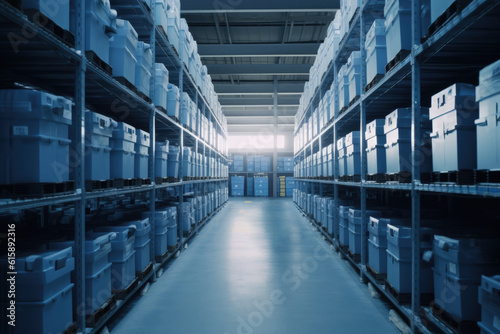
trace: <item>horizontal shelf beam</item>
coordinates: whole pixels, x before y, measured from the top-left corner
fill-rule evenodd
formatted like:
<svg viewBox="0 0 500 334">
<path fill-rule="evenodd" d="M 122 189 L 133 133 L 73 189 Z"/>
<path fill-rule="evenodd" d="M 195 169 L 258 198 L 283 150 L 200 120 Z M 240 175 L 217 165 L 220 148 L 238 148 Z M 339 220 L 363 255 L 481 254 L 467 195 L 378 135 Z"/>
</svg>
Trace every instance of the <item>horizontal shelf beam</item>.
<svg viewBox="0 0 500 334">
<path fill-rule="evenodd" d="M 318 43 L 291 43 L 287 44 L 209 44 L 198 44 L 198 51 L 201 57 L 281 57 L 316 57 L 320 44 Z"/>
<path fill-rule="evenodd" d="M 222 64 L 213 64 L 208 66 L 208 71 L 212 76 L 215 75 L 309 75 L 309 70 L 312 64 L 299 64 L 297 65 L 289 64 Z"/>
<path fill-rule="evenodd" d="M 219 96 L 230 95 L 257 95 L 261 94 L 272 95 L 274 94 L 274 85 L 271 83 L 254 83 L 237 84 L 225 83 L 223 84 L 215 84 L 215 90 Z M 283 95 L 288 94 L 302 94 L 304 90 L 304 82 L 299 83 L 278 83 L 277 89 L 279 94 Z"/>
<path fill-rule="evenodd" d="M 182 0 L 181 13 L 200 13 L 249 12 L 331 12 L 340 9 L 340 0 L 330 0 L 332 1 L 316 0 L 303 1 L 295 0 L 275 0 L 271 1 L 267 0 L 237 1 L 225 1 L 221 0 L 211 1 L 187 0 Z"/>
<path fill-rule="evenodd" d="M 274 102 L 272 97 L 266 98 L 241 98 L 233 97 L 229 98 L 225 97 L 220 97 L 219 100 L 220 104 L 226 106 L 273 106 Z M 290 97 L 278 97 L 278 105 L 286 105 L 288 106 L 299 105 L 299 97 Z"/>
</svg>

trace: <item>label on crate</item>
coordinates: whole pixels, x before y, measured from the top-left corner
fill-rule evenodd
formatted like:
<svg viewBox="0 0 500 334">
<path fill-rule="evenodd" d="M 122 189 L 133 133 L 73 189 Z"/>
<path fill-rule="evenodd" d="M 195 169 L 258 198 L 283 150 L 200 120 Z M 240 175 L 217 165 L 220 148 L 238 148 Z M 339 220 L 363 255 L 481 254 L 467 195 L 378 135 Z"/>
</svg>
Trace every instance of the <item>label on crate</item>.
<svg viewBox="0 0 500 334">
<path fill-rule="evenodd" d="M 456 264 L 451 262 L 449 264 L 449 272 L 453 274 L 456 274 Z"/>
<path fill-rule="evenodd" d="M 25 136 L 29 134 L 28 127 L 29 126 L 14 126 L 13 129 L 13 135 L 16 136 Z"/>
<path fill-rule="evenodd" d="M 499 318 L 496 316 L 494 316 L 493 322 L 493 326 L 496 327 L 494 328 L 500 331 L 500 318 Z"/>
</svg>

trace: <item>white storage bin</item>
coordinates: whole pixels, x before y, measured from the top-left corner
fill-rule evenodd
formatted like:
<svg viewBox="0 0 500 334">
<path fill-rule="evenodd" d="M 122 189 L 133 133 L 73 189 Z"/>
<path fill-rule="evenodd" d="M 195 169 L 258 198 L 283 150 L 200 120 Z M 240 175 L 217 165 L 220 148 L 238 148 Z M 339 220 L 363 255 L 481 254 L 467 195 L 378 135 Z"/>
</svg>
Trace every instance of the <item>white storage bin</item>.
<svg viewBox="0 0 500 334">
<path fill-rule="evenodd" d="M 155 25 L 158 26 L 162 27 L 163 31 L 167 33 L 168 24 L 167 17 L 167 5 L 165 0 L 155 0 Z"/>
<path fill-rule="evenodd" d="M 340 112 L 343 108 L 348 106 L 350 101 L 349 96 L 349 80 L 347 68 L 347 65 L 345 65 L 340 68 L 338 75 L 337 81 L 339 98 L 339 110 Z"/>
<path fill-rule="evenodd" d="M 149 133 L 139 129 L 138 128 L 136 132 L 135 155 L 135 169 L 134 167 L 135 178 L 139 178 L 144 179 L 148 178 L 148 163 L 149 157 L 150 137 Z"/>
<path fill-rule="evenodd" d="M 386 150 L 384 146 L 386 141 L 384 130 L 385 119 L 377 119 L 367 124 L 366 129 L 365 135 L 367 143 L 367 149 L 366 147 L 367 157 L 367 174 L 386 174 Z"/>
<path fill-rule="evenodd" d="M 138 91 L 149 97 L 150 93 L 150 88 L 152 72 L 153 71 L 152 54 L 151 48 L 149 44 L 142 42 L 138 42 L 138 46 L 136 52 L 136 57 L 137 61 L 136 68 L 136 72 L 135 85 Z"/>
<path fill-rule="evenodd" d="M 129 21 L 118 19 L 116 21 L 116 33 L 110 40 L 110 64 L 113 70 L 113 76 L 125 78 L 129 83 L 134 84 L 135 82 L 135 68 L 138 60 L 135 57 L 138 41 L 138 34 L 130 23 Z"/>
<path fill-rule="evenodd" d="M 385 75 L 385 66 L 387 63 L 387 51 L 385 29 L 385 20 L 381 19 L 376 19 L 367 34 L 365 42 L 366 58 L 366 68 L 367 84 L 371 83 L 376 77 Z"/>
<path fill-rule="evenodd" d="M 361 76 L 360 78 L 361 71 L 361 55 L 360 51 L 353 51 L 348 59 L 347 66 L 347 71 L 349 83 L 349 102 L 355 101 L 355 98 L 361 96 Z"/>
<path fill-rule="evenodd" d="M 179 89 L 176 85 L 172 84 L 168 84 L 167 106 L 167 115 L 170 117 L 174 117 L 176 121 L 180 121 L 179 117 L 180 105 L 180 93 Z"/>
<path fill-rule="evenodd" d="M 346 157 L 347 171 L 347 175 L 361 175 L 361 166 L 360 143 L 360 131 L 354 131 L 348 134 L 347 134 L 344 140 L 345 141 Z"/>
<path fill-rule="evenodd" d="M 168 22 L 167 31 L 166 31 L 168 39 L 170 43 L 179 54 L 180 48 L 179 50 L 180 44 L 180 34 L 179 30 L 180 24 L 180 19 L 179 10 L 176 8 L 172 8 L 171 10 L 167 11 L 167 18 Z"/>
<path fill-rule="evenodd" d="M 155 63 L 155 86 L 154 103 L 156 107 L 162 109 L 163 111 L 167 111 L 167 100 L 169 81 L 169 73 L 163 63 Z"/>
<path fill-rule="evenodd" d="M 387 56 L 387 61 L 392 61 L 398 54 L 401 50 L 411 50 L 412 43 L 411 16 L 411 0 L 387 0 L 384 10 L 386 20 L 385 22 L 386 34 Z"/>
<path fill-rule="evenodd" d="M 22 0 L 22 6 L 24 10 L 29 9 L 36 10 L 40 12 L 44 15 L 51 20 L 61 28 L 68 31 L 70 30 L 70 1 L 62 1 L 52 2 L 44 0 Z M 44 22 L 43 18 L 38 18 L 40 22 Z"/>
<path fill-rule="evenodd" d="M 344 138 L 340 138 L 337 142 L 337 148 L 338 154 L 337 152 L 338 159 L 337 157 L 339 168 L 339 172 L 338 176 L 340 177 L 341 176 L 348 175 L 347 172 L 347 166 L 345 146 L 345 142 Z"/>
</svg>

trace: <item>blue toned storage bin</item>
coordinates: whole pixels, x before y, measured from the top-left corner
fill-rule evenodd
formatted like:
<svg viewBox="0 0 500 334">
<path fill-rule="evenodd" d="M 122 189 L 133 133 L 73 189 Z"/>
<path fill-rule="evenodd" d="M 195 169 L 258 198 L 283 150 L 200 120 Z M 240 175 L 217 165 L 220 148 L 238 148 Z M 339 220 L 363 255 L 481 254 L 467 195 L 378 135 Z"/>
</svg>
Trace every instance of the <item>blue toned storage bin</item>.
<svg viewBox="0 0 500 334">
<path fill-rule="evenodd" d="M 69 180 L 69 146 L 71 142 L 68 138 L 69 127 L 72 122 L 72 103 L 68 99 L 39 91 L 18 89 L 20 90 L 0 90 L 0 150 L 2 154 L 2 160 L 0 164 L 0 184 L 24 183 L 63 182 Z"/>
<path fill-rule="evenodd" d="M 342 176 L 347 175 L 347 158 L 346 154 L 344 138 L 339 138 L 341 139 L 337 140 L 337 144 L 338 158 L 337 157 L 339 168 L 339 175 L 337 176 Z"/>
<path fill-rule="evenodd" d="M 267 177 L 254 177 L 254 193 L 255 197 L 268 197 L 269 195 L 269 178 Z"/>
<path fill-rule="evenodd" d="M 191 162 L 191 157 L 192 159 L 191 152 L 191 148 L 189 147 L 184 147 L 183 150 L 183 177 L 190 177 L 192 176 L 191 171 L 192 173 Z"/>
<path fill-rule="evenodd" d="M 482 331 L 482 333 L 491 333 L 496 334 L 500 333 L 500 293 L 499 295 L 500 287 L 500 276 L 496 276 L 490 277 L 482 276 L 481 283 L 479 290 L 479 302 L 481 305 L 481 320 L 478 324 Z"/>
<path fill-rule="evenodd" d="M 481 321 L 481 309 L 478 300 L 478 290 L 481 284 L 481 275 L 491 276 L 500 272 L 500 246 L 498 239 L 472 238 L 463 237 L 453 238 L 434 235 L 433 252 L 434 291 L 436 295 L 435 302 L 449 314 L 459 321 Z"/>
<path fill-rule="evenodd" d="M 385 146 L 386 150 L 387 173 L 411 172 L 412 168 L 411 151 L 411 108 L 400 108 L 385 117 L 384 132 L 386 136 L 386 142 Z M 430 123 L 428 120 L 428 108 L 421 108 L 421 117 L 422 121 L 421 126 L 423 139 L 421 149 L 421 172 L 431 172 L 432 166 L 432 153 L 428 146 L 428 138 L 426 138 L 425 130 L 430 130 Z"/>
<path fill-rule="evenodd" d="M 479 103 L 479 118 L 475 121 L 477 132 L 477 168 L 481 170 L 500 170 L 500 126 L 498 120 L 500 116 L 499 108 L 500 100 L 500 60 L 482 69 L 479 75 L 479 85 L 476 89 L 476 99 Z"/>
<path fill-rule="evenodd" d="M 429 111 L 429 116 L 432 121 L 432 132 L 430 136 L 432 141 L 433 171 L 438 172 L 458 171 L 464 169 L 475 169 L 477 160 L 476 147 L 476 131 L 474 122 L 478 117 L 478 106 L 475 102 L 475 86 L 467 84 L 455 84 L 432 97 L 432 106 Z"/>
<path fill-rule="evenodd" d="M 387 55 L 387 60 L 392 61 L 401 50 L 411 50 L 412 43 L 411 4 L 411 0 L 387 0 L 384 7 Z"/>
<path fill-rule="evenodd" d="M 162 178 L 166 178 L 168 174 L 167 173 L 167 167 L 169 148 L 169 141 L 167 140 L 164 142 L 156 142 L 155 145 L 155 177 Z"/>
<path fill-rule="evenodd" d="M 400 226 L 411 225 L 411 221 L 407 221 L 396 219 L 391 219 L 371 217 L 370 216 L 368 226 L 369 235 L 368 246 L 368 254 L 369 258 L 368 262 L 370 266 L 376 273 L 381 274 L 387 273 L 387 225 Z"/>
<path fill-rule="evenodd" d="M 180 107 L 179 108 L 180 120 L 180 124 L 188 126 L 190 125 L 190 113 L 189 109 L 191 105 L 191 100 L 189 96 L 185 91 L 181 95 Z"/>
<path fill-rule="evenodd" d="M 70 30 L 70 1 L 63 1 L 51 2 L 44 0 L 22 0 L 22 6 L 24 10 L 29 9 L 36 10 L 40 12 L 44 15 L 51 20 L 61 28 L 68 31 Z M 42 24 L 45 19 L 38 18 Z"/>
<path fill-rule="evenodd" d="M 346 135 L 345 140 L 346 153 L 347 171 L 347 175 L 357 175 L 361 174 L 361 166 L 360 143 L 360 131 L 354 131 Z"/>
<path fill-rule="evenodd" d="M 387 281 L 400 293 L 411 293 L 411 276 L 412 272 L 411 265 L 412 253 L 411 227 L 394 226 L 389 224 L 387 227 Z M 433 276 L 431 267 L 426 263 L 422 262 L 421 269 L 421 286 L 420 288 L 421 294 L 431 294 L 434 292 L 433 283 Z M 421 233 L 421 253 L 432 249 L 432 241 L 435 230 L 428 228 L 422 228 Z"/>
<path fill-rule="evenodd" d="M 248 177 L 247 180 L 247 196 L 254 196 L 254 178 L 252 177 Z"/>
<path fill-rule="evenodd" d="M 136 132 L 135 155 L 135 169 L 134 167 L 135 178 L 141 178 L 143 179 L 148 178 L 148 162 L 149 156 L 150 134 L 137 128 Z"/>
<path fill-rule="evenodd" d="M 339 234 L 338 239 L 341 244 L 345 246 L 349 246 L 349 211 L 351 207 L 347 206 L 339 206 L 339 217 L 340 217 L 338 225 L 339 229 Z"/>
<path fill-rule="evenodd" d="M 386 142 L 384 131 L 385 119 L 376 119 L 366 125 L 366 130 L 365 135 L 367 142 L 367 146 L 366 150 L 367 154 L 367 174 L 382 174 L 386 173 L 386 149 L 384 146 Z"/>
<path fill-rule="evenodd" d="M 430 9 L 431 20 L 430 24 L 431 23 L 435 22 L 451 5 L 455 3 L 455 0 L 432 0 L 430 1 L 430 5 L 431 11 Z"/>
<path fill-rule="evenodd" d="M 179 31 L 180 25 L 180 19 L 179 8 L 173 8 L 167 11 L 167 18 L 168 22 L 167 31 L 167 35 L 169 42 L 179 54 L 180 48 L 179 44 L 180 40 L 180 35 Z"/>
<path fill-rule="evenodd" d="M 349 57 L 347 63 L 347 72 L 349 83 L 349 102 L 353 101 L 357 97 L 361 96 L 361 79 L 360 75 L 361 71 L 361 51 L 353 51 Z"/>
<path fill-rule="evenodd" d="M 110 154 L 111 150 L 110 145 L 110 138 L 112 137 L 113 127 L 117 127 L 117 123 L 110 118 L 90 111 L 85 111 L 85 133 L 86 141 L 85 145 L 86 149 L 85 166 L 85 174 L 86 180 L 106 180 L 110 179 Z"/>
<path fill-rule="evenodd" d="M 110 254 L 110 260 L 112 264 L 111 273 L 111 283 L 112 291 L 119 291 L 125 289 L 135 278 L 135 231 L 136 231 L 135 227 L 111 226 L 99 227 L 94 230 L 97 232 L 112 232 L 116 233 L 116 238 L 112 240 L 111 244 L 112 246 L 112 250 Z"/>
<path fill-rule="evenodd" d="M 128 227 L 130 226 L 135 228 L 135 241 L 134 246 L 135 252 L 135 271 L 140 272 L 144 271 L 151 262 L 150 255 L 150 232 L 151 228 L 149 218 L 145 218 L 137 221 L 128 222 L 121 225 L 124 227 Z"/>
<path fill-rule="evenodd" d="M 179 89 L 176 85 L 172 84 L 168 84 L 167 105 L 167 114 L 169 117 L 173 117 L 176 119 L 175 120 L 179 121 L 180 101 L 180 94 Z"/>
<path fill-rule="evenodd" d="M 135 145 L 137 138 L 135 128 L 123 122 L 119 122 L 113 131 L 111 156 L 111 179 L 127 179 L 134 178 L 135 174 L 134 172 L 135 160 Z"/>
<path fill-rule="evenodd" d="M 169 221 L 168 212 L 166 208 L 160 208 L 155 211 L 154 221 L 155 225 L 155 256 L 162 256 L 167 250 L 167 246 L 168 244 L 167 239 L 168 225 Z M 141 216 L 142 219 L 149 219 L 150 216 L 150 212 L 143 212 Z"/>
<path fill-rule="evenodd" d="M 349 79 L 347 65 L 343 65 L 340 69 L 338 73 L 337 83 L 338 87 L 338 94 L 339 110 L 340 112 L 343 108 L 348 106 L 350 100 L 349 97 Z"/>
<path fill-rule="evenodd" d="M 366 69 L 367 83 L 371 83 L 375 79 L 377 75 L 386 75 L 385 66 L 387 63 L 387 51 L 385 29 L 385 19 L 376 19 L 367 33 L 365 42 L 366 58 Z"/>
<path fill-rule="evenodd" d="M 168 177 L 178 178 L 179 168 L 179 146 L 171 145 L 170 144 L 169 149 L 167 165 L 167 173 Z"/>
<path fill-rule="evenodd" d="M 111 241 L 116 237 L 116 233 L 107 233 L 97 234 L 93 233 L 86 235 L 85 250 L 85 303 L 85 312 L 87 315 L 91 314 L 105 303 L 111 296 L 111 264 L 109 261 L 109 254 L 111 251 Z M 64 249 L 68 247 L 74 248 L 74 241 L 67 241 L 63 242 L 55 242 L 48 245 L 52 249 Z M 73 271 L 71 279 L 73 283 L 76 281 Z M 75 291 L 73 291 L 73 300 L 76 300 Z"/>
<path fill-rule="evenodd" d="M 190 231 L 192 225 L 191 210 L 191 206 L 189 202 L 184 202 L 178 205 L 178 211 L 181 215 L 180 220 L 182 223 L 182 227 L 183 231 Z"/>
<path fill-rule="evenodd" d="M 357 209 L 349 208 L 348 219 L 349 223 L 348 227 L 349 235 L 349 247 L 350 251 L 354 254 L 361 254 L 361 228 L 363 223 L 361 221 L 361 210 Z M 379 218 L 383 214 L 379 211 L 370 210 L 366 210 L 366 214 L 367 220 L 364 224 L 368 224 L 370 217 L 374 217 Z"/>
<path fill-rule="evenodd" d="M 190 33 L 187 21 L 183 18 L 180 19 L 179 32 L 180 38 L 179 47 L 179 51 L 178 49 L 179 56 L 182 61 L 186 66 L 187 67 L 189 63 L 189 59 L 192 53 L 191 47 L 191 41 L 192 37 Z"/>
<path fill-rule="evenodd" d="M 114 77 L 122 77 L 129 81 L 131 84 L 135 84 L 135 68 L 137 64 L 137 59 L 135 58 L 135 54 L 138 43 L 138 35 L 134 28 L 129 21 L 118 19 L 116 21 L 116 34 L 112 36 L 109 43 L 110 45 L 109 57 Z"/>
<path fill-rule="evenodd" d="M 167 111 L 168 116 L 167 104 L 169 87 L 169 73 L 163 63 L 155 63 L 155 86 L 154 101 L 154 105 L 158 108 L 162 109 L 163 111 Z"/>
<path fill-rule="evenodd" d="M 138 42 L 136 51 L 135 55 L 137 60 L 135 76 L 135 85 L 138 91 L 149 97 L 150 91 L 151 78 L 153 70 L 153 57 L 151 48 L 149 44 L 142 42 Z"/>
<path fill-rule="evenodd" d="M 161 26 L 164 32 L 166 33 L 167 31 L 168 26 L 167 13 L 167 1 L 165 0 L 152 0 L 150 1 L 155 1 L 155 25 L 157 26 Z"/>
<path fill-rule="evenodd" d="M 117 12 L 110 7 L 110 0 L 99 1 L 87 0 L 85 2 L 85 47 L 86 51 L 92 51 L 103 61 L 109 65 L 109 40 L 116 32 L 116 22 Z M 76 1 L 70 1 L 70 30 L 76 37 Z"/>
</svg>

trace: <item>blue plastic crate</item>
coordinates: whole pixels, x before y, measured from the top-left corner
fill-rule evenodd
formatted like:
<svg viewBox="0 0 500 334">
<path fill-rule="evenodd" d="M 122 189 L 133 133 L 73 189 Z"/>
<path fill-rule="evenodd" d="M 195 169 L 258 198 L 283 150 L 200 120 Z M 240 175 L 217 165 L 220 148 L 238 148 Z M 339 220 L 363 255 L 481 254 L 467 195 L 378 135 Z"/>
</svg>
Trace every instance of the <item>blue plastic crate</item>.
<svg viewBox="0 0 500 334">
<path fill-rule="evenodd" d="M 353 51 L 349 57 L 347 63 L 347 72 L 349 83 L 349 102 L 353 101 L 356 97 L 361 95 L 361 51 Z"/>
<path fill-rule="evenodd" d="M 431 20 L 430 24 L 431 23 L 435 22 L 454 2 L 455 4 L 455 0 L 431 0 L 430 3 L 431 7 L 430 5 L 431 12 L 430 10 Z"/>
<path fill-rule="evenodd" d="M 144 178 L 142 179 L 148 178 L 148 167 L 149 155 L 150 137 L 149 133 L 139 129 L 136 130 L 135 157 L 135 165 L 134 170 L 135 178 Z"/>
<path fill-rule="evenodd" d="M 85 285 L 85 312 L 87 315 L 91 315 L 105 303 L 111 296 L 111 269 L 112 265 L 113 264 L 109 263 L 99 271 L 89 276 L 86 271 Z"/>
<path fill-rule="evenodd" d="M 165 0 L 150 0 L 152 1 L 150 2 L 155 1 L 155 25 L 158 26 L 162 27 L 163 31 L 167 31 L 168 24 L 167 15 L 167 1 Z"/>
<path fill-rule="evenodd" d="M 247 196 L 254 196 L 254 178 L 252 177 L 248 177 L 247 180 Z"/>
<path fill-rule="evenodd" d="M 361 210 L 350 208 L 349 210 L 348 217 L 349 225 L 348 223 L 349 239 L 349 247 L 350 251 L 354 254 L 361 254 Z M 377 218 L 381 216 L 381 211 L 367 210 L 366 212 L 366 216 L 368 220 L 372 217 L 377 217 Z"/>
<path fill-rule="evenodd" d="M 134 281 L 135 277 L 135 269 L 136 265 L 135 260 L 136 252 L 134 249 L 131 254 L 128 255 L 128 257 L 122 260 L 116 260 L 112 261 L 111 274 L 111 283 L 112 291 L 119 291 L 123 290 L 127 287 Z"/>
<path fill-rule="evenodd" d="M 433 171 L 438 172 L 458 171 L 464 169 L 475 169 L 477 160 L 476 147 L 476 134 L 474 120 L 478 118 L 478 106 L 475 102 L 475 86 L 467 84 L 455 84 L 433 96 L 432 101 L 432 106 L 429 112 L 430 119 L 432 120 L 432 132 L 430 136 L 432 140 Z"/>
<path fill-rule="evenodd" d="M 385 19 L 376 19 L 373 23 L 370 29 L 367 33 L 365 42 L 366 58 L 366 67 L 367 83 L 371 83 L 377 75 L 386 75 L 385 65 L 387 64 L 387 51 L 385 29 Z"/>
<path fill-rule="evenodd" d="M 179 88 L 175 85 L 170 83 L 168 84 L 167 103 L 167 115 L 171 117 L 175 117 L 176 120 L 179 121 L 180 105 L 180 93 Z"/>
<path fill-rule="evenodd" d="M 110 118 L 90 111 L 86 111 L 85 116 L 85 131 L 86 141 L 85 174 L 86 180 L 106 180 L 110 179 L 110 154 L 111 150 L 110 145 L 110 138 L 112 137 L 113 127 L 116 127 L 117 123 Z"/>
<path fill-rule="evenodd" d="M 180 220 L 182 224 L 183 231 L 189 231 L 191 228 L 192 223 L 191 218 L 191 206 L 189 202 L 184 202 L 184 203 L 178 205 L 178 211 L 180 215 Z"/>
<path fill-rule="evenodd" d="M 19 302 L 42 302 L 49 299 L 71 285 L 71 273 L 74 269 L 74 260 L 71 246 L 60 250 L 22 252 L 16 253 L 15 270 L 10 270 L 7 257 L 0 259 L 0 267 L 5 273 L 14 271 L 17 272 L 16 279 L 16 304 Z"/>
<path fill-rule="evenodd" d="M 167 173 L 168 177 L 178 178 L 179 168 L 179 146 L 171 145 L 169 148 L 168 158 L 167 165 Z"/>
<path fill-rule="evenodd" d="M 174 9 L 172 10 L 168 10 L 167 13 L 167 19 L 168 23 L 166 32 L 170 43 L 179 54 L 180 48 L 180 35 L 179 31 L 180 27 L 180 18 L 179 9 Z"/>
<path fill-rule="evenodd" d="M 349 211 L 351 207 L 347 206 L 339 206 L 339 217 L 340 217 L 338 225 L 339 230 L 339 234 L 338 239 L 341 244 L 345 246 L 349 246 Z"/>
<path fill-rule="evenodd" d="M 357 175 L 361 174 L 361 166 L 360 143 L 360 131 L 354 131 L 346 135 L 345 140 L 346 153 L 347 175 Z"/>
<path fill-rule="evenodd" d="M 433 253 L 434 291 L 436 295 L 435 302 L 449 314 L 459 321 L 479 321 L 481 317 L 481 308 L 478 302 L 478 289 L 481 284 L 481 275 L 491 276 L 500 272 L 500 260 L 498 256 L 500 252 L 500 246 L 497 239 L 471 238 L 463 237 L 453 238 L 434 235 Z"/>
<path fill-rule="evenodd" d="M 479 290 L 479 302 L 481 305 L 481 320 L 478 324 L 482 331 L 482 333 L 492 334 L 496 334 L 500 333 L 500 293 L 499 295 L 500 287 L 500 276 L 489 277 L 482 276 L 481 283 Z"/>
<path fill-rule="evenodd" d="M 338 87 L 338 94 L 339 110 L 342 110 L 343 108 L 348 106 L 350 100 L 349 97 L 349 79 L 348 74 L 347 65 L 343 65 L 340 69 L 338 73 L 337 83 Z"/>
<path fill-rule="evenodd" d="M 61 28 L 65 30 L 70 30 L 70 1 L 60 1 L 52 3 L 47 1 L 41 0 L 23 0 L 22 5 L 23 9 L 33 9 L 39 11 L 56 24 Z M 42 18 L 38 18 L 41 22 L 45 21 Z"/>
<path fill-rule="evenodd" d="M 92 51 L 103 61 L 109 64 L 109 42 L 110 38 L 116 31 L 116 22 L 117 12 L 110 7 L 110 1 L 108 0 L 98 1 L 86 0 L 85 3 L 85 47 L 86 51 Z M 70 31 L 76 36 L 76 1 L 70 1 Z"/>
<path fill-rule="evenodd" d="M 162 63 L 155 63 L 154 82 L 155 86 L 154 95 L 154 102 L 153 100 L 155 106 L 161 108 L 168 113 L 167 104 L 169 88 L 169 73 L 164 64 Z"/>
<path fill-rule="evenodd" d="M 411 50 L 412 43 L 411 16 L 411 0 L 388 0 L 385 5 L 384 11 L 385 17 L 386 40 L 387 52 L 387 60 L 392 61 L 401 50 Z"/>
<path fill-rule="evenodd" d="M 73 323 L 73 303 L 72 292 L 74 285 L 70 283 L 67 287 L 43 301 L 27 302 L 16 301 L 16 322 L 15 333 L 43 334 L 48 333 L 61 333 Z"/>
<path fill-rule="evenodd" d="M 164 178 L 168 177 L 167 176 L 167 167 L 169 148 L 169 144 L 168 140 L 164 142 L 156 142 L 155 145 L 155 177 Z"/>
<path fill-rule="evenodd" d="M 345 147 L 345 143 L 344 138 L 341 138 L 337 140 L 338 159 L 339 171 L 339 175 L 337 176 L 342 176 L 347 175 L 347 159 Z"/>
<path fill-rule="evenodd" d="M 184 91 L 181 95 L 180 105 L 179 107 L 179 111 L 180 117 L 179 115 L 180 120 L 180 124 L 188 126 L 190 118 L 189 117 L 189 110 L 191 102 L 189 95 L 185 92 Z"/>
<path fill-rule="evenodd" d="M 480 83 L 476 90 L 476 99 L 479 103 L 479 118 L 475 121 L 477 132 L 477 168 L 481 170 L 485 169 L 490 170 L 500 170 L 500 128 L 498 124 L 500 97 L 500 76 L 498 75 L 500 66 L 500 60 L 482 69 L 479 78 Z"/>
<path fill-rule="evenodd" d="M 153 70 L 153 57 L 151 48 L 149 44 L 142 42 L 138 42 L 136 51 L 135 55 L 137 60 L 135 75 L 135 85 L 138 91 L 148 96 L 150 95 L 150 90 L 151 78 Z"/>
<path fill-rule="evenodd" d="M 386 173 L 386 150 L 384 146 L 386 142 L 386 139 L 384 133 L 384 127 L 385 119 L 377 119 L 367 124 L 366 129 L 365 135 L 367 142 L 367 146 L 366 150 L 367 154 L 367 174 L 382 174 Z"/>
<path fill-rule="evenodd" d="M 135 68 L 137 64 L 137 59 L 135 58 L 135 54 L 138 44 L 138 35 L 134 28 L 129 21 L 118 19 L 116 21 L 116 33 L 111 38 L 109 43 L 110 47 L 109 56 L 110 61 L 109 64 L 112 68 L 114 77 L 122 77 L 128 80 L 131 84 L 135 84 L 135 74 L 136 76 Z"/>
<path fill-rule="evenodd" d="M 125 179 L 134 178 L 135 154 L 135 150 L 134 148 L 137 136 L 135 128 L 125 123 L 119 122 L 113 131 L 111 156 L 111 178 L 116 179 Z"/>
<path fill-rule="evenodd" d="M 16 90 L 0 90 L 0 150 L 4 158 L 0 166 L 0 184 L 23 183 L 60 182 L 69 181 L 69 146 L 71 142 L 68 138 L 68 133 L 72 120 L 72 103 L 65 98 L 38 91 L 20 89 Z"/>
<path fill-rule="evenodd" d="M 122 226 L 126 227 L 129 226 L 133 226 L 135 229 L 135 239 L 134 248 L 136 252 L 135 261 L 136 265 L 135 270 L 139 272 L 143 271 L 147 267 L 151 261 L 150 260 L 149 246 L 150 240 L 150 236 L 149 236 L 151 228 L 149 218 L 145 218 L 141 220 L 123 223 Z"/>
<path fill-rule="evenodd" d="M 134 252 L 135 240 L 135 228 L 120 226 L 100 226 L 95 229 L 96 233 L 105 232 L 114 232 L 117 237 L 111 240 L 112 250 L 109 257 L 110 262 L 123 261 L 128 258 L 131 253 Z"/>
</svg>

